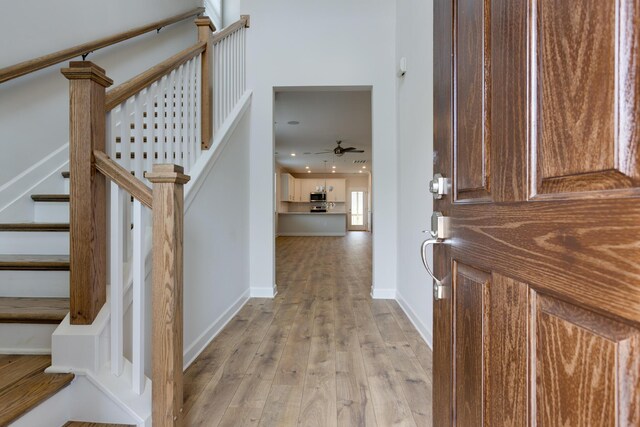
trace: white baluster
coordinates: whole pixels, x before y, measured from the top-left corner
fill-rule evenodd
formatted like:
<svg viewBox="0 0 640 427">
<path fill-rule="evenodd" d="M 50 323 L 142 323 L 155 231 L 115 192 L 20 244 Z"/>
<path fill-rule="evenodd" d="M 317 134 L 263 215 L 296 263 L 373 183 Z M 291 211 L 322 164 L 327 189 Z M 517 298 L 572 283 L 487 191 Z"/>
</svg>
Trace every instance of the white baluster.
<svg viewBox="0 0 640 427">
<path fill-rule="evenodd" d="M 144 354 L 145 344 L 144 340 L 145 324 L 145 297 L 144 299 L 146 267 L 145 267 L 146 253 L 145 242 L 146 222 L 142 204 L 136 199 L 133 204 L 133 218 L 134 222 L 133 235 L 133 255 L 132 266 L 133 270 L 132 307 L 132 324 L 133 328 L 132 335 L 132 383 L 134 392 L 138 394 L 143 394 L 145 382 L 144 365 Z"/>
<path fill-rule="evenodd" d="M 118 376 L 122 374 L 124 364 L 123 347 L 123 301 L 124 285 L 123 281 L 124 269 L 123 263 L 124 255 L 124 244 L 123 240 L 124 234 L 124 206 L 123 201 L 125 192 L 118 185 L 111 182 L 110 212 L 110 298 L 111 320 L 111 373 Z"/>
<path fill-rule="evenodd" d="M 154 121 L 155 136 L 158 140 L 157 149 L 157 160 L 154 155 L 154 163 L 165 163 L 164 158 L 166 150 L 166 141 L 165 143 L 166 134 L 165 125 L 166 121 L 165 114 L 167 110 L 166 106 L 167 100 L 166 98 L 168 77 L 164 76 L 159 82 L 156 100 L 157 104 L 156 113 L 157 111 L 157 117 Z"/>
<path fill-rule="evenodd" d="M 118 125 L 120 129 L 120 158 L 118 162 L 122 166 L 129 171 L 133 170 L 131 166 L 131 145 L 130 141 L 131 135 L 130 125 L 131 121 L 131 108 L 133 101 L 130 97 L 120 105 L 120 120 Z"/>
<path fill-rule="evenodd" d="M 166 131 L 167 143 L 167 154 L 165 159 L 158 163 L 173 163 L 174 161 L 173 155 L 175 143 L 174 144 L 175 134 L 174 126 L 175 122 L 174 114 L 175 110 L 174 106 L 176 101 L 175 100 L 176 69 L 170 73 L 167 83 L 167 127 Z"/>
<path fill-rule="evenodd" d="M 192 69 L 193 64 L 191 60 L 184 63 L 184 71 L 182 83 L 182 92 L 181 96 L 182 104 L 181 135 L 181 163 L 187 173 L 190 166 L 188 153 L 189 149 L 190 137 L 189 133 L 191 105 L 190 102 L 190 93 Z"/>
<path fill-rule="evenodd" d="M 157 151 L 157 143 L 154 141 L 157 134 L 154 129 L 154 124 L 157 122 L 154 116 L 156 110 L 155 105 L 157 102 L 157 95 L 159 86 L 158 82 L 154 82 L 148 89 L 146 103 L 146 119 L 143 127 L 144 133 L 147 143 L 145 146 L 145 152 L 147 153 L 147 157 L 144 162 L 143 171 L 152 171 L 152 165 L 155 161 L 155 154 Z"/>
<path fill-rule="evenodd" d="M 148 90 L 144 89 L 135 97 L 134 110 L 134 119 L 133 123 L 134 125 L 133 134 L 134 142 L 132 146 L 134 155 L 133 161 L 135 176 L 139 179 L 144 180 L 143 174 L 144 166 L 144 158 L 145 145 L 143 142 L 143 114 L 145 109 L 144 104 L 148 94 Z"/>
<path fill-rule="evenodd" d="M 195 134 L 196 136 L 194 142 L 194 156 L 193 163 L 200 157 L 202 148 L 201 145 L 201 119 L 202 115 L 201 108 L 202 84 L 201 67 L 202 55 L 199 55 L 197 59 L 195 82 Z"/>
</svg>

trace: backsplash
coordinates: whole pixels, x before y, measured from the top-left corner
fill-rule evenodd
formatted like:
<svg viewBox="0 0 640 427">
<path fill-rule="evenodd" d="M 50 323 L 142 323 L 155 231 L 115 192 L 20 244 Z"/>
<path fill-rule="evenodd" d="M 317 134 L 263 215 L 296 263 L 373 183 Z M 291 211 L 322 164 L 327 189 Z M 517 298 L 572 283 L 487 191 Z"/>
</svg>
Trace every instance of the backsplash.
<svg viewBox="0 0 640 427">
<path fill-rule="evenodd" d="M 288 202 L 288 212 L 309 212 L 312 206 L 321 205 L 321 202 L 316 203 L 302 202 Z M 343 202 L 327 202 L 328 205 L 327 210 L 329 212 L 333 212 L 342 213 L 346 212 L 346 204 Z"/>
</svg>

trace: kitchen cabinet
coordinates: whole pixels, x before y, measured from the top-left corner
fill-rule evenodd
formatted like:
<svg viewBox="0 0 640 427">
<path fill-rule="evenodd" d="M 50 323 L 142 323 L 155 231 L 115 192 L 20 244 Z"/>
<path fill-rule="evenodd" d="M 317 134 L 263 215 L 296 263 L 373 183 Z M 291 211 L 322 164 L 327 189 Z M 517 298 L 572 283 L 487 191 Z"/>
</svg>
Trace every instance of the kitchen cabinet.
<svg viewBox="0 0 640 427">
<path fill-rule="evenodd" d="M 310 202 L 310 193 L 315 191 L 315 181 L 311 179 L 298 179 L 301 183 L 301 201 L 304 202 Z"/>
<path fill-rule="evenodd" d="M 283 173 L 281 176 L 281 194 L 280 201 L 291 202 L 295 201 L 295 178 L 291 175 L 287 173 Z"/>
<path fill-rule="evenodd" d="M 302 191 L 301 187 L 302 181 L 303 180 L 294 178 L 294 189 L 295 187 L 294 196 L 294 201 L 298 202 L 302 202 Z"/>
<path fill-rule="evenodd" d="M 332 202 L 345 202 L 346 198 L 346 179 L 327 179 L 327 201 Z M 330 191 L 329 190 L 330 188 L 334 188 Z"/>
</svg>

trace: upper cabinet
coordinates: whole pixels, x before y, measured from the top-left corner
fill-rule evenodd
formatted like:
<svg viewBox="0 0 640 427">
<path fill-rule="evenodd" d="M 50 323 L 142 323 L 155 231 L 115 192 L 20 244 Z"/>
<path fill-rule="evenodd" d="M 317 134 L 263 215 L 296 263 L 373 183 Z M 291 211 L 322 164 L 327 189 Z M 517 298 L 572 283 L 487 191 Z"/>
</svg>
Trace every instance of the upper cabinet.
<svg viewBox="0 0 640 427">
<path fill-rule="evenodd" d="M 346 202 L 346 179 L 327 179 L 326 189 L 327 191 L 327 201 L 332 202 Z"/>
<path fill-rule="evenodd" d="M 297 179 L 288 173 L 282 173 L 280 177 L 281 185 L 281 194 L 280 201 L 291 202 L 310 202 L 310 193 L 318 191 L 319 188 L 324 187 L 327 194 L 327 202 L 345 202 L 346 198 L 346 179 L 327 179 L 325 184 L 325 179 L 310 178 L 312 179 Z"/>
<path fill-rule="evenodd" d="M 295 201 L 295 178 L 291 175 L 287 173 L 283 173 L 281 176 L 281 196 L 280 201 L 291 202 Z"/>
</svg>

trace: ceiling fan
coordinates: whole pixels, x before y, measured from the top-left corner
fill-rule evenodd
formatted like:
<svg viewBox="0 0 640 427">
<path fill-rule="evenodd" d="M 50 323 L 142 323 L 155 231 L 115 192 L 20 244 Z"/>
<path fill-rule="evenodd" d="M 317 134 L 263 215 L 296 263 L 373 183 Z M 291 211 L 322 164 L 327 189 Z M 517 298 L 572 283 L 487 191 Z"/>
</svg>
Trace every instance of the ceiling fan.
<svg viewBox="0 0 640 427">
<path fill-rule="evenodd" d="M 337 140 L 336 143 L 337 143 L 337 147 L 335 147 L 332 151 L 331 149 L 324 151 L 316 153 L 314 154 L 324 154 L 333 152 L 335 155 L 339 157 L 346 153 L 364 153 L 364 150 L 359 150 L 354 147 L 349 147 L 345 148 L 341 146 L 342 140 Z"/>
</svg>

